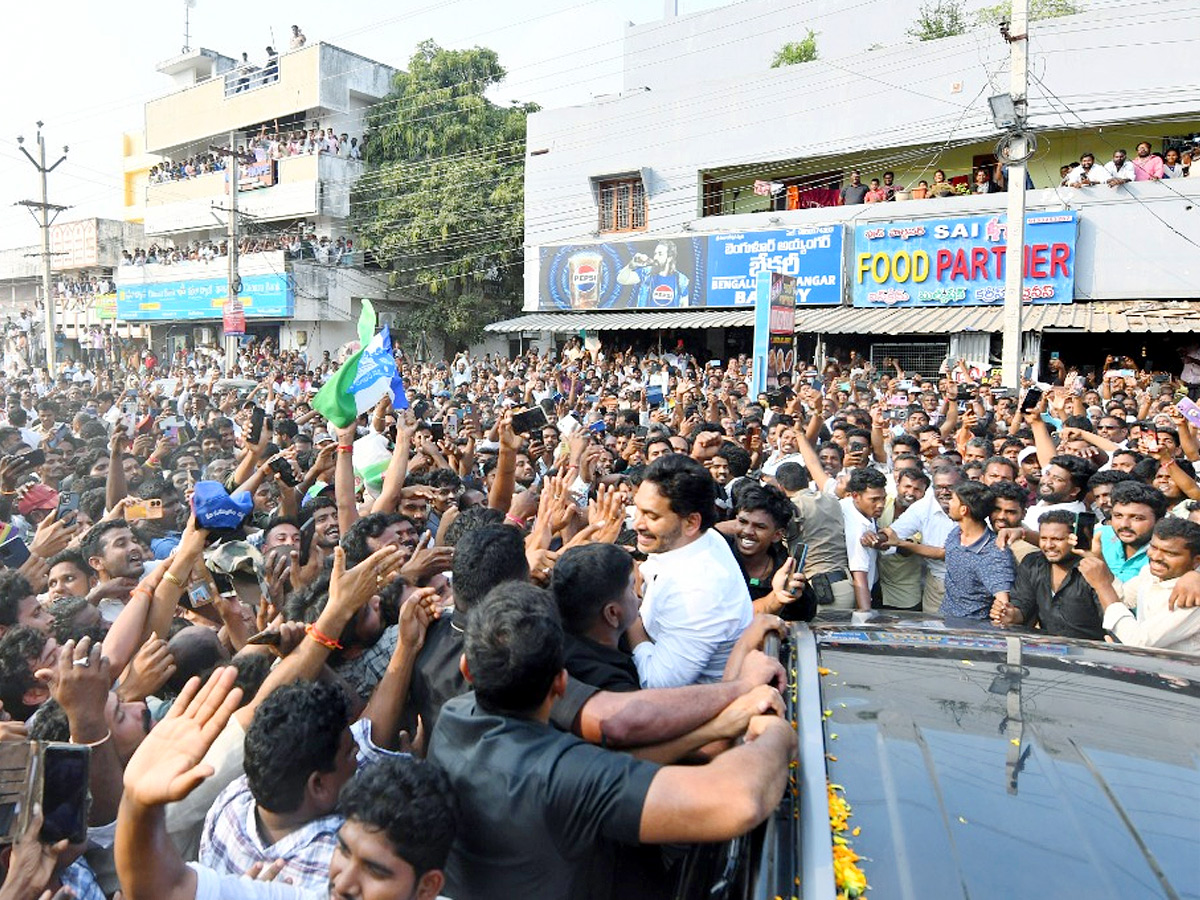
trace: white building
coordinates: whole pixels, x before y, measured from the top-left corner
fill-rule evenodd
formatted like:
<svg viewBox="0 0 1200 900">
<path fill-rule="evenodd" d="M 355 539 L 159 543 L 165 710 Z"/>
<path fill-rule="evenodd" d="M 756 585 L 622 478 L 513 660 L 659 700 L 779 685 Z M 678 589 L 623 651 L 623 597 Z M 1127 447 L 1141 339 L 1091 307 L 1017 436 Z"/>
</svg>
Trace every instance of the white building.
<svg viewBox="0 0 1200 900">
<path fill-rule="evenodd" d="M 665 20 L 626 28 L 622 93 L 530 116 L 527 129 L 525 315 L 490 327 L 498 336 L 543 343 L 588 329 L 617 345 L 649 331 L 717 357 L 749 349 L 753 274 L 759 268 L 787 270 L 817 288 L 796 311 L 802 356 L 857 348 L 876 357 L 901 356 L 920 372 L 949 353 L 987 364 L 998 352 L 1002 299 L 992 288 L 998 267 L 971 269 L 971 244 L 990 254 L 1006 204 L 1005 193 L 830 206 L 856 169 L 865 184 L 889 170 L 903 189 L 934 181 L 935 170 L 968 182 L 979 167 L 993 171 L 998 136 L 986 99 L 1008 92 L 1008 46 L 995 26 L 976 26 L 960 36 L 919 43 L 907 36 L 918 1 L 748 0 L 711 11 L 677 18 L 669 0 Z M 1027 274 L 1026 351 L 1032 358 L 1055 350 L 1083 364 L 1117 351 L 1173 364 L 1177 335 L 1200 328 L 1200 178 L 1076 189 L 1060 186 L 1060 167 L 1091 151 L 1100 165 L 1145 139 L 1155 152 L 1192 145 L 1200 127 L 1192 51 L 1200 35 L 1200 2 L 1176 4 L 1169 15 L 1104 0 L 1081 0 L 1082 14 L 1031 23 L 1028 128 L 1036 134 L 1027 247 L 1052 232 L 1041 255 L 1068 244 L 1058 267 L 1037 264 Z M 926 248 L 934 265 L 926 278 L 897 287 L 881 261 Z M 771 69 L 774 51 L 811 29 L 817 32 L 817 61 Z M 629 262 L 636 253 L 673 255 L 688 284 L 641 261 Z M 966 267 L 955 271 L 953 253 L 966 247 Z M 954 243 L 955 224 L 977 234 Z"/>
<path fill-rule="evenodd" d="M 170 92 L 145 104 L 145 134 L 125 136 L 125 194 L 127 218 L 144 223 L 145 238 L 141 248 L 183 248 L 194 242 L 224 242 L 230 201 L 226 170 L 164 181 L 156 177 L 154 167 L 168 160 L 176 164 L 230 145 L 247 146 L 257 135 L 329 129 L 362 143 L 369 109 L 388 94 L 396 70 L 329 44 L 317 43 L 248 65 L 209 50 L 193 50 L 157 67 L 174 82 Z M 360 249 L 336 258 L 295 258 L 281 249 L 243 254 L 238 265 L 248 335 L 274 338 L 282 349 L 304 349 L 317 358 L 354 338 L 362 298 L 371 298 L 385 314 L 389 309 L 386 277 L 364 267 Z M 241 167 L 237 202 L 242 235 L 265 240 L 299 232 L 334 242 L 355 239 L 349 228 L 351 188 L 366 164 L 343 153 L 305 153 Z M 117 272 L 118 314 L 122 319 L 150 323 L 156 348 L 220 343 L 229 261 L 219 256 L 211 260 L 121 265 Z"/>
</svg>

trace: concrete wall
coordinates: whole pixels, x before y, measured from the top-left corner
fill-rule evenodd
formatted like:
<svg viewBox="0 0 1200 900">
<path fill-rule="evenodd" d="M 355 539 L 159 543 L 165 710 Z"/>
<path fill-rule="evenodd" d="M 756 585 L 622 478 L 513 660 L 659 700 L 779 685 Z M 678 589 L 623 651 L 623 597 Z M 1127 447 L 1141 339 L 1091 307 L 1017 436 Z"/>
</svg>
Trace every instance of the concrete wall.
<svg viewBox="0 0 1200 900">
<path fill-rule="evenodd" d="M 395 69 L 328 44 L 318 43 L 279 56 L 279 80 L 227 96 L 225 77 L 216 77 L 148 102 L 145 108 L 146 150 L 170 155 L 174 150 L 207 141 L 213 136 L 292 114 L 323 110 L 329 114 L 322 126 L 341 130 L 361 118 L 364 98 L 373 101 L 387 95 Z"/>
<path fill-rule="evenodd" d="M 767 20 L 768 3 L 748 2 L 662 24 L 629 29 L 628 60 L 656 55 L 645 48 L 671 40 L 677 52 L 657 51 L 662 63 L 627 70 L 627 85 L 646 84 L 652 89 L 531 115 L 527 130 L 529 151 L 547 150 L 526 161 L 526 309 L 535 309 L 539 271 L 536 248 L 544 244 L 594 239 L 598 220 L 592 179 L 632 172 L 644 172 L 648 197 L 648 234 L 676 233 L 701 218 L 703 171 L 739 172 L 745 186 L 738 205 L 760 202 L 747 187 L 756 178 L 769 178 L 786 159 L 817 171 L 862 166 L 867 179 L 884 168 L 896 169 L 902 181 L 935 167 L 969 170 L 970 154 L 991 152 L 997 135 L 985 97 L 1007 91 L 1007 47 L 990 28 L 939 41 L 894 45 L 837 58 L 838 42 L 816 62 L 772 70 L 762 52 L 775 41 L 763 41 L 752 54 L 734 42 Z M 1086 15 L 1033 23 L 1033 72 L 1071 107 L 1069 113 L 1035 83 L 1030 92 L 1030 123 L 1048 131 L 1032 167 L 1044 186 L 1060 164 L 1087 148 L 1108 159 L 1116 141 L 1132 150 L 1135 137 L 1187 133 L 1200 115 L 1200 102 L 1176 85 L 1200 31 L 1200 16 L 1176 16 L 1166 38 L 1162 19 L 1091 4 Z M 1136 241 L 1143 254 L 1175 243 L 1170 231 L 1143 211 L 1126 220 L 1133 203 L 1103 211 L 1095 204 L 1096 237 L 1081 229 L 1081 264 L 1085 245 L 1098 260 Z M 797 31 L 805 25 L 804 9 L 827 10 L 830 33 L 863 29 L 869 41 L 877 19 L 887 24 L 897 43 L 911 20 L 909 0 L 900 0 L 881 15 L 874 5 L 859 13 L 832 4 L 786 4 L 771 22 L 793 16 Z M 1178 275 L 1160 269 L 1115 284 L 1101 268 L 1084 296 L 1167 295 L 1182 289 Z M 1184 216 L 1183 204 L 1158 187 L 1173 215 Z M 825 209 L 817 221 L 838 221 L 838 215 Z M 1139 226 L 1152 240 L 1128 238 Z M 722 216 L 718 228 L 740 227 Z"/>
</svg>

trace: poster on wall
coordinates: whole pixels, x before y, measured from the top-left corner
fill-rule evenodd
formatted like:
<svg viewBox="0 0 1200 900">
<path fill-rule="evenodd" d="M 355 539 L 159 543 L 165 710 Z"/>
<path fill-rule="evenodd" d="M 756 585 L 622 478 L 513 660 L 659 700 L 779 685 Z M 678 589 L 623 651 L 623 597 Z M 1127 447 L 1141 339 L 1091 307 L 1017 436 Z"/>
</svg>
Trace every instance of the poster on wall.
<svg viewBox="0 0 1200 900">
<path fill-rule="evenodd" d="M 983 216 L 860 225 L 856 228 L 851 274 L 853 305 L 858 307 L 1003 305 L 1006 257 L 1006 215 Z M 1073 300 L 1077 217 L 1076 211 L 1034 212 L 1026 215 L 1023 294 L 1025 303 L 1068 303 Z"/>
<path fill-rule="evenodd" d="M 662 239 L 547 247 L 541 248 L 541 277 L 540 306 L 544 309 L 582 310 L 607 309 L 659 309 L 682 308 L 700 305 L 693 294 L 695 286 L 703 281 L 703 237 Z"/>
<path fill-rule="evenodd" d="M 762 272 L 775 272 L 795 277 L 797 305 L 836 305 L 842 301 L 843 225 L 832 225 L 751 232 L 731 232 L 701 236 L 683 235 L 653 239 L 541 247 L 540 309 L 547 310 L 645 309 L 753 307 L 756 303 L 758 275 Z"/>
</svg>

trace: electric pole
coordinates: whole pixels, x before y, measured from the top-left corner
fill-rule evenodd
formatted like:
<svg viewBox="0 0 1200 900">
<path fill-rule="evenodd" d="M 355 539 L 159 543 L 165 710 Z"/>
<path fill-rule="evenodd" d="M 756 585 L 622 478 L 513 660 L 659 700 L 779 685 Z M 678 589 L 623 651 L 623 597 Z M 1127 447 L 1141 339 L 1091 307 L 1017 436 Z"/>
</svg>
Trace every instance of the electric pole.
<svg viewBox="0 0 1200 900">
<path fill-rule="evenodd" d="M 1026 182 L 1028 142 L 1025 130 L 1028 80 L 1028 22 L 1029 0 L 1013 0 L 1011 20 L 1007 29 L 1000 29 L 1010 46 L 1010 92 L 1015 111 L 1015 125 L 1007 145 L 1008 158 L 1006 184 L 1008 202 L 1006 235 L 1004 322 L 1002 353 L 1002 376 L 1005 387 L 1019 390 L 1024 366 L 1022 356 L 1023 333 L 1022 328 Z"/>
<path fill-rule="evenodd" d="M 41 201 L 19 201 L 16 205 L 28 207 L 42 231 L 43 295 L 45 311 L 45 360 L 52 382 L 55 377 L 56 366 L 54 338 L 55 332 L 55 302 L 52 292 L 52 281 L 50 241 L 50 228 L 58 214 L 69 207 L 50 204 L 48 200 L 48 174 L 65 161 L 69 148 L 63 146 L 63 156 L 52 165 L 47 168 L 45 139 L 42 133 L 43 121 L 37 121 L 37 140 L 40 158 L 35 159 L 24 146 L 23 136 L 17 138 L 21 151 L 41 174 Z M 35 213 L 35 209 L 40 210 L 40 217 Z"/>
<path fill-rule="evenodd" d="M 238 334 L 224 330 L 224 326 L 230 321 L 231 316 L 242 319 L 241 303 L 239 298 L 241 283 L 238 274 L 238 224 L 237 197 L 239 188 L 238 161 L 235 131 L 230 131 L 228 148 L 210 147 L 212 151 L 229 159 L 228 180 L 230 188 L 230 205 L 228 209 L 228 229 L 227 233 L 228 253 L 227 295 L 222 317 L 222 328 L 225 357 L 224 364 L 226 377 L 230 377 L 237 358 Z"/>
</svg>

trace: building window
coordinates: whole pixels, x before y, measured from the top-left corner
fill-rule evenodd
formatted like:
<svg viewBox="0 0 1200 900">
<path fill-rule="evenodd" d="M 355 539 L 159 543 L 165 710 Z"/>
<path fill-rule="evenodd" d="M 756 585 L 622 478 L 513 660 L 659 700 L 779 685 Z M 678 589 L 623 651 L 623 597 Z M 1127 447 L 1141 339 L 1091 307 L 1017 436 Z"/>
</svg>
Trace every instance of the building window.
<svg viewBox="0 0 1200 900">
<path fill-rule="evenodd" d="M 647 211 L 644 185 L 640 177 L 599 182 L 599 232 L 623 232 L 646 230 Z"/>
</svg>

